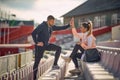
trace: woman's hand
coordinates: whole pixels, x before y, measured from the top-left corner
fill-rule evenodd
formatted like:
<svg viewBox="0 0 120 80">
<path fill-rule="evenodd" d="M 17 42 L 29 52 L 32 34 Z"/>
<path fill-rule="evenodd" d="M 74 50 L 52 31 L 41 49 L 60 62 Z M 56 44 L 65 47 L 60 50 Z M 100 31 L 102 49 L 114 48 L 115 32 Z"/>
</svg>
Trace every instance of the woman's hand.
<svg viewBox="0 0 120 80">
<path fill-rule="evenodd" d="M 81 43 L 81 47 L 85 49 L 86 51 L 86 45 L 83 43 Z"/>
<path fill-rule="evenodd" d="M 81 42 L 78 42 L 75 44 L 80 45 L 81 45 Z"/>
<path fill-rule="evenodd" d="M 74 28 L 75 27 L 74 22 L 74 18 L 72 18 L 70 22 L 71 29 L 72 28 Z"/>
</svg>

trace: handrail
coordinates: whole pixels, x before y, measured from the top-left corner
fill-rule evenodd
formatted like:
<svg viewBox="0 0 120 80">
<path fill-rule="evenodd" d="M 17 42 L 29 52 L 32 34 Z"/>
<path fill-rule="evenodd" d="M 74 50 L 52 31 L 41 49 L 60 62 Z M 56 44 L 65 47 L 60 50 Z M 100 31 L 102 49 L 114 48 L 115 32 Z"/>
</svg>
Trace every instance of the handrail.
<svg viewBox="0 0 120 80">
<path fill-rule="evenodd" d="M 120 48 L 109 47 L 101 46 L 97 46 L 97 48 L 110 50 L 119 50 L 120 52 Z"/>
</svg>

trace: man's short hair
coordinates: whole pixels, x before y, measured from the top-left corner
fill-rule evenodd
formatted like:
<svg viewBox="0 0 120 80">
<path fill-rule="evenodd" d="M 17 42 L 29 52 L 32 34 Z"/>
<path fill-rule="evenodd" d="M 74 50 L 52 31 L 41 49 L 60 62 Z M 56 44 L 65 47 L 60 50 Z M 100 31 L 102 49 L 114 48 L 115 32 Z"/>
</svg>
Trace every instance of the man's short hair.
<svg viewBox="0 0 120 80">
<path fill-rule="evenodd" d="M 54 19 L 53 20 L 55 19 L 54 16 L 50 15 L 47 17 L 47 21 L 48 20 Z"/>
</svg>

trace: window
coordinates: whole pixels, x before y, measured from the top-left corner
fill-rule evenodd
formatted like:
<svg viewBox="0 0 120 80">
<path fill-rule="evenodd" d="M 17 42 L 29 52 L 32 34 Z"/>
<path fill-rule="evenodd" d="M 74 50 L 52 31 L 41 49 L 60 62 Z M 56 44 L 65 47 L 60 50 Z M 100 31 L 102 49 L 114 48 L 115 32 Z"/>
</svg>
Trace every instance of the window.
<svg viewBox="0 0 120 80">
<path fill-rule="evenodd" d="M 104 15 L 102 16 L 101 17 L 101 21 L 100 19 L 101 25 L 101 26 L 105 26 L 106 24 L 106 16 Z"/>
<path fill-rule="evenodd" d="M 117 23 L 120 24 L 120 13 L 118 13 Z"/>
<path fill-rule="evenodd" d="M 78 26 L 81 26 L 81 20 L 79 18 L 78 22 Z"/>
<path fill-rule="evenodd" d="M 94 27 L 101 27 L 106 25 L 106 16 L 104 15 L 102 16 L 96 16 L 94 19 Z"/>
<path fill-rule="evenodd" d="M 100 27 L 100 17 L 98 16 L 97 15 L 94 19 L 94 27 Z"/>
<path fill-rule="evenodd" d="M 82 18 L 78 20 L 78 26 L 81 26 L 82 23 L 85 22 L 85 18 Z"/>
<path fill-rule="evenodd" d="M 112 25 L 118 24 L 117 23 L 117 14 L 116 13 L 112 15 L 112 17 L 111 21 Z"/>
</svg>

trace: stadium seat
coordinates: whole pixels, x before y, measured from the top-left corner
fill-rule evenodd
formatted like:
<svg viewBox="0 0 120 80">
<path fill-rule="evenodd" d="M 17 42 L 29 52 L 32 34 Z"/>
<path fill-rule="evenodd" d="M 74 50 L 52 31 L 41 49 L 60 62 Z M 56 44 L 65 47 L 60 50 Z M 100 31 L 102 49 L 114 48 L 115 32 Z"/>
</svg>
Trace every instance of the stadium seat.
<svg viewBox="0 0 120 80">
<path fill-rule="evenodd" d="M 83 74 L 84 72 L 85 78 L 87 80 L 120 80 L 120 56 L 119 51 L 115 50 L 108 50 L 102 49 L 104 50 L 100 50 L 101 54 L 101 61 L 100 62 L 92 63 L 85 62 L 81 63 L 83 64 L 82 70 L 83 68 Z"/>
</svg>

